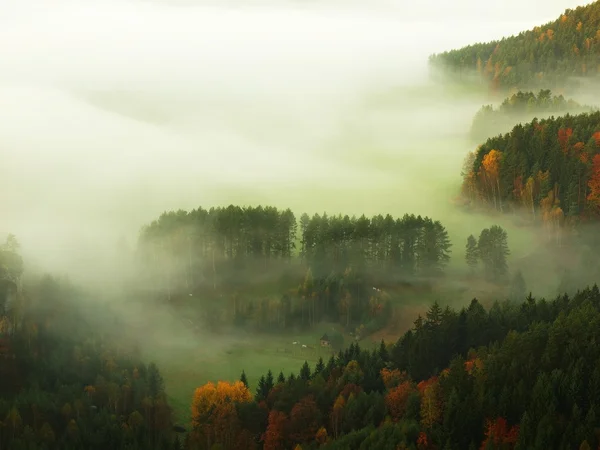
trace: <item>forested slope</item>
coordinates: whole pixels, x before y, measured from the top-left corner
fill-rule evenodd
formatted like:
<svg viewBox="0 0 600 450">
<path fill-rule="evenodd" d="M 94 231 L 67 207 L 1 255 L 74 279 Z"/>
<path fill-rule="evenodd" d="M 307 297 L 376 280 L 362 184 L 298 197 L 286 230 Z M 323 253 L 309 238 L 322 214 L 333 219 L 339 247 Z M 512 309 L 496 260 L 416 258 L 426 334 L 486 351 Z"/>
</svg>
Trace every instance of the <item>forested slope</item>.
<svg viewBox="0 0 600 450">
<path fill-rule="evenodd" d="M 139 358 L 136 346 L 127 336 L 127 327 L 105 308 L 86 299 L 86 295 L 64 281 L 49 276 L 21 288 L 22 261 L 16 240 L 11 236 L 0 252 L 2 286 L 0 290 L 0 448 L 13 450 L 30 449 L 66 450 L 93 449 L 141 449 L 178 448 L 172 429 L 171 410 L 167 402 L 160 373 L 154 364 L 145 365 Z"/>
<path fill-rule="evenodd" d="M 466 77 L 475 73 L 483 82 L 490 83 L 492 87 L 503 89 L 514 87 L 534 87 L 538 86 L 555 87 L 564 86 L 569 77 L 597 78 L 600 73 L 600 0 L 572 10 L 568 10 L 556 20 L 501 40 L 475 44 L 430 56 L 430 63 L 435 67 L 441 68 L 453 74 Z"/>
<path fill-rule="evenodd" d="M 312 369 L 306 362 L 298 374 L 273 376 L 270 372 L 263 377 L 252 402 L 243 384 L 214 386 L 209 384 L 197 390 L 193 400 L 194 427 L 190 442 L 204 449 L 214 444 L 226 449 L 241 445 L 245 448 L 284 449 L 372 449 L 534 449 L 595 448 L 599 445 L 596 419 L 600 405 L 600 349 L 595 343 L 600 339 L 600 292 L 596 286 L 570 297 L 564 295 L 550 301 L 527 298 L 524 303 L 497 302 L 487 312 L 476 300 L 459 312 L 433 305 L 425 317 L 418 317 L 412 329 L 393 345 L 382 344 L 377 351 L 362 350 L 357 343 L 326 362 L 321 361 Z M 219 435 L 224 415 L 235 425 L 227 436 Z M 225 393 L 232 390 L 241 393 L 227 397 Z M 222 396 L 206 395 L 217 390 Z"/>
<path fill-rule="evenodd" d="M 552 95 L 551 90 L 540 90 L 538 94 L 520 91 L 504 99 L 502 103 L 496 108 L 491 105 L 484 105 L 476 114 L 473 120 L 470 134 L 472 139 L 477 142 L 481 142 L 489 138 L 509 131 L 518 123 L 529 122 L 534 118 L 542 119 L 554 115 L 575 114 L 592 111 L 592 107 L 581 105 L 571 99 L 566 99 L 561 95 Z"/>
<path fill-rule="evenodd" d="M 541 220 L 552 230 L 556 230 L 564 221 L 571 222 L 581 217 L 596 218 L 600 204 L 600 112 L 573 116 L 568 115 L 516 125 L 511 132 L 489 139 L 467 158 L 464 173 L 463 193 L 468 202 L 483 204 L 500 212 L 524 211 L 533 220 Z"/>
</svg>

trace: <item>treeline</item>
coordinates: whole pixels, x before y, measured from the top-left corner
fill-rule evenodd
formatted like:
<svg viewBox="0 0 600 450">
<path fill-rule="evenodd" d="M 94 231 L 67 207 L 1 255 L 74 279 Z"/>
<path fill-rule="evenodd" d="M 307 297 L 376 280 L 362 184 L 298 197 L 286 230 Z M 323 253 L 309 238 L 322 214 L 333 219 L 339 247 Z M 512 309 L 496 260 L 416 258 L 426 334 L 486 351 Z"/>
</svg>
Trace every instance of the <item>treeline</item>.
<svg viewBox="0 0 600 450">
<path fill-rule="evenodd" d="M 157 220 L 142 229 L 139 244 L 139 251 L 153 280 L 163 279 L 170 289 L 178 284 L 190 288 L 200 283 L 218 284 L 238 280 L 243 272 L 248 269 L 263 272 L 267 269 L 281 268 L 282 264 L 294 260 L 311 269 L 314 277 L 320 278 L 343 272 L 350 267 L 357 269 L 375 268 L 379 272 L 386 269 L 390 274 L 435 275 L 440 273 L 449 260 L 451 246 L 446 230 L 440 222 L 424 217 L 407 214 L 400 218 L 379 215 L 370 219 L 364 216 L 357 217 L 302 214 L 298 228 L 295 215 L 288 209 L 283 211 L 273 207 L 243 207 L 231 205 L 225 208 L 197 209 L 190 212 L 180 211 L 163 213 Z"/>
<path fill-rule="evenodd" d="M 511 37 L 486 43 L 480 43 L 430 56 L 430 63 L 458 76 L 469 77 L 472 73 L 477 73 L 482 82 L 489 83 L 493 88 L 532 87 L 543 83 L 546 86 L 563 86 L 569 77 L 597 77 L 600 73 L 600 1 L 566 11 L 557 20 Z"/>
<path fill-rule="evenodd" d="M 216 287 L 218 283 L 228 281 L 227 277 L 234 272 L 241 272 L 249 266 L 262 270 L 280 266 L 281 262 L 290 261 L 296 245 L 296 218 L 290 210 L 281 211 L 273 207 L 241 207 L 231 205 L 225 208 L 197 209 L 190 211 L 165 212 L 158 219 L 142 229 L 138 247 L 139 256 L 145 264 L 145 272 L 155 285 L 159 283 L 170 292 L 175 289 L 185 288 L 188 292 L 196 286 L 208 283 Z"/>
<path fill-rule="evenodd" d="M 390 214 L 385 216 L 379 215 L 370 219 L 364 216 L 359 217 L 315 215 L 311 219 L 305 213 L 300 220 L 302 241 L 300 255 L 311 267 L 316 277 L 322 277 L 332 273 L 339 273 L 350 267 L 375 269 L 378 273 L 387 272 L 389 276 L 400 275 L 439 275 L 449 261 L 451 244 L 446 229 L 440 222 L 424 217 L 406 214 L 401 218 L 394 219 Z"/>
<path fill-rule="evenodd" d="M 600 112 L 593 112 L 574 116 L 568 115 L 516 125 L 509 133 L 489 139 L 467 158 L 465 163 L 463 187 L 464 198 L 472 204 L 484 204 L 500 212 L 525 211 L 533 221 L 541 221 L 547 225 L 549 231 L 559 240 L 559 228 L 565 222 L 573 223 L 582 216 L 589 217 L 597 215 L 600 202 Z"/>
<path fill-rule="evenodd" d="M 595 344 L 600 338 L 600 292 L 596 285 L 572 296 L 562 295 L 551 301 L 529 297 L 522 303 L 496 302 L 488 311 L 476 300 L 458 312 L 434 304 L 424 317 L 418 317 L 413 328 L 393 345 L 382 345 L 374 351 L 362 350 L 357 343 L 326 362 L 321 360 L 312 369 L 306 362 L 298 374 L 274 376 L 270 371 L 253 397 L 245 386 L 245 376 L 237 383 L 209 384 L 197 390 L 192 401 L 193 430 L 187 443 L 188 448 L 309 449 L 385 448 L 394 449 L 533 449 L 596 448 L 600 444 L 597 432 L 597 416 L 600 404 L 600 348 Z"/>
<path fill-rule="evenodd" d="M 470 135 L 474 140 L 479 142 L 488 138 L 511 130 L 516 123 L 531 120 L 536 116 L 539 120 L 541 115 L 548 115 L 552 114 L 561 115 L 568 112 L 572 114 L 590 111 L 590 107 L 583 106 L 571 99 L 567 100 L 561 95 L 553 96 L 551 90 L 540 90 L 538 94 L 519 91 L 504 100 L 496 110 L 492 105 L 485 105 L 475 114 L 472 124 Z"/>
<path fill-rule="evenodd" d="M 154 364 L 145 365 L 139 358 L 137 349 L 126 337 L 126 327 L 102 307 L 86 301 L 84 295 L 68 283 L 48 276 L 33 284 L 14 291 L 14 284 L 2 284 L 0 310 L 0 448 L 10 450 L 41 449 L 47 450 L 110 449 L 165 449 L 178 448 L 161 375 Z M 18 261 L 17 244 L 12 236 L 0 253 L 3 260 Z M 15 275 L 15 265 L 4 265 L 2 279 L 8 274 Z M 12 254 L 7 258 L 3 250 Z"/>
</svg>

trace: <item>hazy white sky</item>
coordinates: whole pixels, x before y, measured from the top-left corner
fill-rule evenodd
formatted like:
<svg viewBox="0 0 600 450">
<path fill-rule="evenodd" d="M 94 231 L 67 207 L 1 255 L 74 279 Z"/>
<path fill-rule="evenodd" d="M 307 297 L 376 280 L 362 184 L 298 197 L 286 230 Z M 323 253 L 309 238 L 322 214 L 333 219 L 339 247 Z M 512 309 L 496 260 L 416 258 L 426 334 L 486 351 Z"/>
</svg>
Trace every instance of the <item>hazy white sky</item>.
<svg viewBox="0 0 600 450">
<path fill-rule="evenodd" d="M 338 203 L 321 201 L 329 188 L 349 192 L 354 188 L 368 186 L 376 197 L 385 186 L 411 184 L 411 172 L 402 172 L 401 162 L 394 177 L 365 168 L 363 163 L 343 166 L 325 154 L 328 145 L 351 145 L 353 140 L 344 136 L 352 119 L 363 135 L 406 135 L 401 123 L 379 120 L 361 107 L 364 96 L 375 89 L 423 83 L 427 54 L 479 41 L 499 38 L 557 17 L 563 10 L 583 3 L 571 0 L 482 2 L 473 0 L 448 2 L 430 0 L 328 1 L 242 1 L 26 0 L 1 0 L 0 5 L 0 202 L 0 232 L 11 231 L 53 261 L 63 261 L 67 255 L 108 242 L 110 247 L 116 235 L 134 236 L 138 227 L 164 210 L 232 202 L 267 202 L 319 210 Z M 397 105 L 406 120 L 423 117 L 423 127 L 433 110 L 412 114 L 421 102 L 414 99 Z M 339 199 L 345 208 L 366 209 L 374 202 L 356 197 Z M 398 139 L 396 151 L 415 162 L 415 153 Z M 332 154 L 343 154 L 345 147 L 331 148 Z M 459 158 L 469 149 L 455 150 Z"/>
</svg>

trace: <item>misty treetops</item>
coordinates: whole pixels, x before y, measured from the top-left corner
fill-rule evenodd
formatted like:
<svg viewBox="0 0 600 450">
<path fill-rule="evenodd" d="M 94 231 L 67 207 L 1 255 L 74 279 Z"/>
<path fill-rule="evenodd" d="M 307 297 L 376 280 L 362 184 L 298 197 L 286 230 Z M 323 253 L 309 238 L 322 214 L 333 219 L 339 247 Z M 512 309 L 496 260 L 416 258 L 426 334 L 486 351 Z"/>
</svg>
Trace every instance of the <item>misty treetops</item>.
<svg viewBox="0 0 600 450">
<path fill-rule="evenodd" d="M 141 231 L 140 251 L 146 261 L 156 261 L 161 258 L 168 258 L 181 269 L 188 268 L 188 272 L 202 272 L 202 265 L 209 273 L 218 267 L 234 270 L 243 269 L 246 264 L 259 262 L 266 268 L 286 262 L 301 261 L 309 265 L 315 277 L 325 276 L 332 272 L 340 272 L 351 266 L 360 269 L 374 268 L 379 271 L 393 271 L 406 274 L 438 275 L 450 259 L 451 245 L 446 229 L 440 222 L 427 217 L 406 214 L 401 218 L 379 215 L 369 218 L 363 215 L 359 218 L 339 215 L 316 214 L 311 217 L 303 213 L 298 222 L 291 209 L 281 210 L 271 206 L 243 207 L 231 205 L 223 208 L 197 209 L 190 211 L 166 212 Z"/>
</svg>

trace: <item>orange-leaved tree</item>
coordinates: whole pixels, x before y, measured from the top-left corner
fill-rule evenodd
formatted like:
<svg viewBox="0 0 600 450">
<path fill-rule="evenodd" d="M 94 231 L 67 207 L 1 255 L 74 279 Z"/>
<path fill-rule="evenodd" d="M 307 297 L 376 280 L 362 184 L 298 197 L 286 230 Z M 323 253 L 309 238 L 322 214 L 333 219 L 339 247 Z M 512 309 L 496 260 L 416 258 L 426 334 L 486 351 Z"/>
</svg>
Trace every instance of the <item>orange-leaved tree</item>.
<svg viewBox="0 0 600 450">
<path fill-rule="evenodd" d="M 239 422 L 235 406 L 236 403 L 249 403 L 252 399 L 252 395 L 246 386 L 240 381 L 232 383 L 220 381 L 216 385 L 210 382 L 200 387 L 195 390 L 192 405 L 192 425 L 198 439 L 202 439 L 209 448 L 215 443 L 219 443 L 225 448 L 233 448 L 236 438 L 236 434 L 239 430 Z"/>
<path fill-rule="evenodd" d="M 481 450 L 484 450 L 488 448 L 492 448 L 513 449 L 515 446 L 518 439 L 519 428 L 518 425 L 508 427 L 506 419 L 499 417 L 494 420 L 488 420 L 486 423 L 486 430 L 485 435 L 486 437 L 481 446 Z"/>
<path fill-rule="evenodd" d="M 287 434 L 287 430 L 289 423 L 287 415 L 280 411 L 272 410 L 269 414 L 267 427 L 262 439 L 264 443 L 263 448 L 265 450 L 282 450 L 286 448 Z"/>
<path fill-rule="evenodd" d="M 408 380 L 396 387 L 390 389 L 385 398 L 386 406 L 392 419 L 396 421 L 402 419 L 406 411 L 408 400 L 411 392 L 415 391 L 414 387 Z"/>
</svg>

